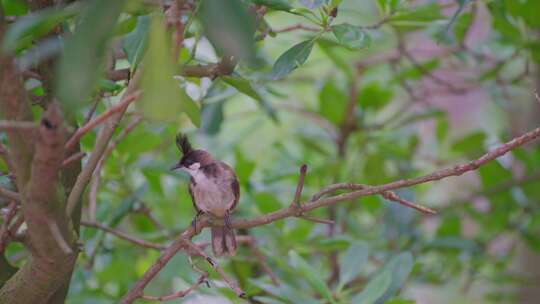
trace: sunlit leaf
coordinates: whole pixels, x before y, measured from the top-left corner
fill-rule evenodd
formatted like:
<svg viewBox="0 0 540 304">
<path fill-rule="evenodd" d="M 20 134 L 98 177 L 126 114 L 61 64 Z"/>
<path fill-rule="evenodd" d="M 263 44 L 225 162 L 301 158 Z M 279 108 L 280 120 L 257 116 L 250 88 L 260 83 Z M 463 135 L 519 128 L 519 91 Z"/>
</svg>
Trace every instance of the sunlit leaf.
<svg viewBox="0 0 540 304">
<path fill-rule="evenodd" d="M 151 19 L 150 35 L 147 53 L 144 60 L 144 70 L 141 81 L 143 92 L 142 98 L 137 102 L 141 109 L 148 118 L 163 121 L 169 121 L 178 120 L 181 113 L 185 113 L 196 126 L 200 126 L 200 115 L 198 106 L 195 103 L 185 92 L 178 82 L 173 78 L 174 68 L 170 45 L 170 37 L 165 30 L 162 18 L 156 16 Z"/>
</svg>

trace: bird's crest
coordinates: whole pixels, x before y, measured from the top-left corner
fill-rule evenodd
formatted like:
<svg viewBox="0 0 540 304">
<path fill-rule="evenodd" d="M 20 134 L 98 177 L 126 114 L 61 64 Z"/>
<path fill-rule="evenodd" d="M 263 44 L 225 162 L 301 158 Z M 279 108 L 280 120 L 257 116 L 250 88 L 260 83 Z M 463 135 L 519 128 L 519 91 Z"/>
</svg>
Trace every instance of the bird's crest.
<svg viewBox="0 0 540 304">
<path fill-rule="evenodd" d="M 187 137 L 185 134 L 179 133 L 178 133 L 176 137 L 176 144 L 178 148 L 183 154 L 183 155 L 187 155 L 189 153 L 193 150 L 188 138 Z"/>
</svg>

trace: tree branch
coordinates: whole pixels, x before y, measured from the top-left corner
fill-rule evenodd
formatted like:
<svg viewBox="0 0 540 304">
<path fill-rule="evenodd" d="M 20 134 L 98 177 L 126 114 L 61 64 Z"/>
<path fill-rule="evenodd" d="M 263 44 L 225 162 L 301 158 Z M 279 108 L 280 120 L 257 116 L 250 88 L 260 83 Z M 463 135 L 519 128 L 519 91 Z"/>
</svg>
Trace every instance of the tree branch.
<svg viewBox="0 0 540 304">
<path fill-rule="evenodd" d="M 123 106 L 116 109 L 99 133 L 97 137 L 94 149 L 85 166 L 79 175 L 67 200 L 66 213 L 71 216 L 77 205 L 83 192 L 91 178 L 93 173 L 107 146 L 118 124 L 130 103 L 125 101 L 137 96 L 135 93 L 141 69 L 138 69 L 134 78 L 130 83 L 124 94 L 120 103 Z"/>
<path fill-rule="evenodd" d="M 102 230 L 106 232 L 114 235 L 122 239 L 135 244 L 142 247 L 151 249 L 160 250 L 167 248 L 167 246 L 159 244 L 153 243 L 133 237 L 123 232 L 106 226 L 96 222 L 82 220 L 81 225 L 88 227 L 96 228 Z"/>
</svg>

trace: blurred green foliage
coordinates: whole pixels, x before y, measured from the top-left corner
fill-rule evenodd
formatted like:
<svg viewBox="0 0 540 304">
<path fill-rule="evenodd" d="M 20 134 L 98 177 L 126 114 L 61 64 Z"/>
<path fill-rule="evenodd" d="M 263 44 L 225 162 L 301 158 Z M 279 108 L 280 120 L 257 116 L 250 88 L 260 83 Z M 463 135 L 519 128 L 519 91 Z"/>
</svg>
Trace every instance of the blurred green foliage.
<svg viewBox="0 0 540 304">
<path fill-rule="evenodd" d="M 52 30 L 64 41 L 58 47 L 47 49 L 49 58 L 59 56 L 55 76 L 55 96 L 81 124 L 97 96 L 99 114 L 116 102 L 128 80 L 109 81 L 105 72 L 115 52 L 124 51 L 111 68 L 129 70 L 131 75 L 141 68 L 142 99 L 126 115 L 142 115 L 146 119 L 122 140 L 104 165 L 98 196 L 97 221 L 143 239 L 165 244 L 191 223 L 194 212 L 187 190 L 188 176 L 167 171 L 180 157 L 173 140 L 178 129 L 189 133 L 195 146 L 209 150 L 215 157 L 233 165 L 241 183 L 241 200 L 234 217 L 249 218 L 289 206 L 301 163 L 309 164 L 303 200 L 331 182 L 378 184 L 416 176 L 477 157 L 517 133 L 509 127 L 516 119 L 511 110 L 517 104 L 532 104 L 530 82 L 539 80 L 540 46 L 540 2 L 536 0 L 447 1 L 445 7 L 436 1 L 366 0 L 318 1 L 258 0 L 192 0 L 182 16 L 184 45 L 179 54 L 171 54 L 174 28 L 167 27 L 162 9 L 149 1 L 79 1 L 30 13 L 24 1 L 1 0 L 4 15 L 14 18 L 2 42 L 2 50 L 17 54 L 18 61 L 38 64 Z M 318 208 L 311 215 L 336 221 L 333 234 L 327 226 L 295 217 L 237 233 L 256 236 L 260 250 L 281 284 L 274 286 L 248 247 L 242 245 L 235 257 L 221 261 L 255 303 L 413 303 L 420 298 L 414 288 L 430 285 L 432 295 L 449 303 L 517 302 L 517 290 L 531 278 L 509 268 L 518 261 L 518 247 L 540 253 L 540 173 L 540 149 L 536 145 L 522 148 L 463 177 L 398 191 L 403 198 L 423 203 L 439 210 L 439 216 L 427 217 L 377 196 L 341 203 L 332 211 Z M 81 237 L 84 248 L 73 276 L 67 303 L 115 303 L 157 258 L 159 252 L 133 245 L 103 232 L 83 227 Z M 487 101 L 475 116 L 480 122 L 461 125 L 454 118 L 470 110 L 427 100 L 437 97 L 422 90 L 431 82 L 450 90 L 471 82 Z M 179 253 L 144 291 L 156 296 L 185 288 L 198 279 L 185 256 Z M 232 303 L 242 303 L 201 260 L 195 264 L 211 272 L 210 289 L 203 285 L 185 299 L 171 301 L 179 304 L 201 295 L 226 298 Z M 236 69 L 231 75 L 180 76 L 183 66 L 203 66 L 220 62 L 222 56 L 233 56 Z M 402 52 L 410 38 L 409 50 L 424 43 L 450 51 L 413 62 Z M 489 33 L 480 45 L 470 42 L 475 20 L 488 23 Z M 474 75 L 440 80 L 440 69 L 473 67 Z M 9 246 L 8 255 L 18 265 L 25 262 L 23 246 Z M 29 79 L 26 83 L 31 94 L 42 97 L 44 90 L 39 79 Z M 92 151 L 96 134 L 94 130 L 82 139 L 82 151 Z M 512 245 L 498 251 L 492 249 L 505 236 Z M 348 117 L 352 117 L 354 128 L 341 141 Z M 445 93 L 474 102 L 481 102 L 461 92 Z M 209 240 L 207 230 L 195 240 Z M 472 283 L 483 287 L 480 291 L 469 288 Z"/>
</svg>

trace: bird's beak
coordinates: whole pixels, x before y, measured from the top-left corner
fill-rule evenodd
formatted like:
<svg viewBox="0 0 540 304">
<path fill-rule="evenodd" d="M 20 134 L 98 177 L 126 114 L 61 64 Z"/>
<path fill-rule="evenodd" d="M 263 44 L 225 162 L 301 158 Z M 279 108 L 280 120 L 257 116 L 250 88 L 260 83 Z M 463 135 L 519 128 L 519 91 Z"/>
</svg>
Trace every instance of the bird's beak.
<svg viewBox="0 0 540 304">
<path fill-rule="evenodd" d="M 182 168 L 184 167 L 180 164 L 176 164 L 169 169 L 172 171 L 174 171 L 178 169 Z"/>
</svg>

